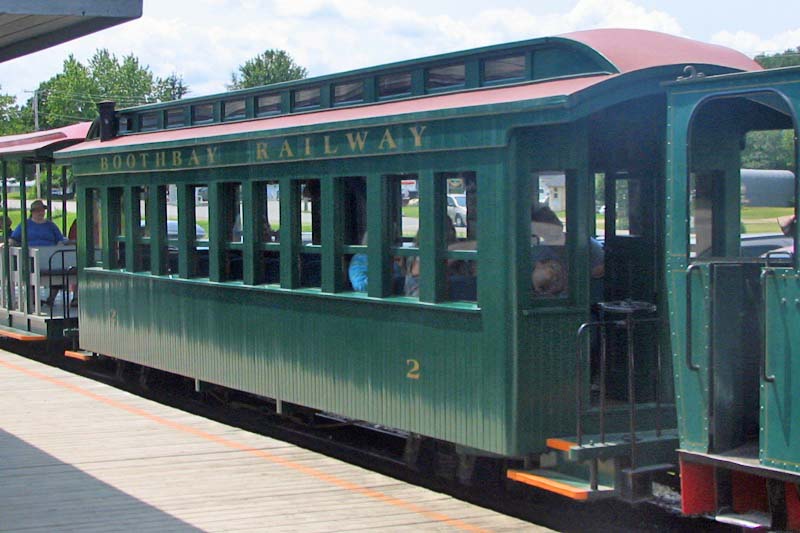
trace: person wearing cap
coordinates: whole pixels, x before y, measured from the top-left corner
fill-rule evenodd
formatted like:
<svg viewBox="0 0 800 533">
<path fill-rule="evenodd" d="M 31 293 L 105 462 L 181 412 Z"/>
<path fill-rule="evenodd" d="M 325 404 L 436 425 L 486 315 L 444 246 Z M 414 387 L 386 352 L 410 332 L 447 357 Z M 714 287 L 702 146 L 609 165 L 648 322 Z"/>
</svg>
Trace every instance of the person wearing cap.
<svg viewBox="0 0 800 533">
<path fill-rule="evenodd" d="M 33 247 L 40 246 L 51 246 L 67 242 L 67 240 L 63 235 L 55 223 L 45 218 L 47 206 L 42 200 L 34 200 L 30 206 L 30 217 L 26 222 L 28 245 Z M 22 223 L 20 223 L 10 236 L 10 243 L 15 246 L 21 244 Z"/>
<path fill-rule="evenodd" d="M 45 218 L 47 206 L 42 200 L 34 200 L 30 206 L 30 217 L 26 221 L 26 228 L 28 247 L 52 246 L 67 242 L 67 240 L 63 235 L 55 223 Z M 42 300 L 44 304 L 52 307 L 56 296 L 60 290 L 64 290 L 64 287 L 60 285 L 53 285 L 46 300 Z M 20 223 L 12 233 L 9 239 L 9 243 L 13 246 L 17 246 L 21 243 L 22 223 Z"/>
</svg>

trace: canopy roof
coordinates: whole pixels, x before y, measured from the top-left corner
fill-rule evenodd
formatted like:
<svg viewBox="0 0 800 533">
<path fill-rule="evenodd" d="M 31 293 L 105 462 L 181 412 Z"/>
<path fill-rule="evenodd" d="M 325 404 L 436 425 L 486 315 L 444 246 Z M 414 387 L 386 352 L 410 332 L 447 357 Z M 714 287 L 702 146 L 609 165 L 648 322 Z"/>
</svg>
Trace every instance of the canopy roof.
<svg viewBox="0 0 800 533">
<path fill-rule="evenodd" d="M 87 0 L 64 0 L 54 1 L 32 0 L 0 0 L 0 62 L 5 61 L 44 49 L 140 17 L 142 13 L 142 0 L 119 0 L 109 1 Z"/>
<path fill-rule="evenodd" d="M 92 122 L 84 122 L 56 129 L 0 137 L 0 159 L 4 160 L 31 159 L 50 159 L 53 151 L 84 141 Z"/>
</svg>

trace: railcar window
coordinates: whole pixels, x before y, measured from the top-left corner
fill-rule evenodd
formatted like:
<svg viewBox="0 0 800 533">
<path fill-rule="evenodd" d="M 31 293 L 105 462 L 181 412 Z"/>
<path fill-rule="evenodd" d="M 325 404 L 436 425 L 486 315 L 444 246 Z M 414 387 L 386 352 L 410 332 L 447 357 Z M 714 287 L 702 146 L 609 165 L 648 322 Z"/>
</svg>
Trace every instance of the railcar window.
<svg viewBox="0 0 800 533">
<path fill-rule="evenodd" d="M 167 110 L 166 116 L 167 128 L 181 127 L 185 125 L 185 110 L 181 108 L 177 109 L 171 109 Z"/>
<path fill-rule="evenodd" d="M 280 184 L 276 181 L 261 181 L 255 183 L 252 212 L 254 227 L 256 231 L 256 239 L 260 244 L 259 248 L 260 266 L 256 283 L 280 284 L 280 222 L 281 218 L 280 191 Z"/>
<path fill-rule="evenodd" d="M 368 275 L 367 249 L 369 238 L 367 231 L 367 186 L 365 177 L 345 177 L 337 179 L 341 180 L 341 198 L 335 200 L 342 214 L 342 222 L 343 242 L 345 246 L 343 261 L 350 286 L 354 291 L 367 291 Z"/>
<path fill-rule="evenodd" d="M 380 76 L 378 79 L 378 96 L 382 98 L 411 94 L 412 82 L 411 73 L 398 73 Z"/>
<path fill-rule="evenodd" d="M 221 228 L 224 243 L 221 247 L 221 263 L 217 268 L 221 268 L 220 279 L 227 281 L 243 280 L 243 256 L 244 214 L 242 196 L 242 183 L 224 183 L 220 185 L 219 197 L 209 199 L 209 207 L 213 209 L 214 217 L 218 219 L 216 228 Z M 212 233 L 213 221 L 209 221 L 209 233 Z M 214 243 L 219 241 L 213 234 Z"/>
<path fill-rule="evenodd" d="M 535 297 L 564 297 L 568 295 L 569 282 L 566 225 L 567 221 L 567 184 L 565 171 L 537 172 L 531 178 L 531 189 L 532 193 L 530 215 L 531 225 L 531 285 Z"/>
<path fill-rule="evenodd" d="M 124 214 L 123 189 L 119 187 L 115 187 L 107 189 L 108 197 L 108 211 L 106 220 L 109 225 L 108 232 L 110 240 L 109 259 L 107 268 L 112 269 L 120 269 L 125 267 L 125 218 Z"/>
<path fill-rule="evenodd" d="M 119 116 L 118 133 L 122 134 L 130 132 L 132 129 L 133 122 L 132 117 L 124 115 Z"/>
<path fill-rule="evenodd" d="M 315 88 L 302 89 L 294 91 L 293 95 L 294 99 L 294 109 L 305 109 L 319 106 L 321 102 L 321 91 L 319 87 L 313 87 Z"/>
<path fill-rule="evenodd" d="M 525 77 L 525 56 L 521 54 L 497 58 L 487 59 L 484 63 L 484 82 L 495 82 L 520 78 L 521 79 Z"/>
<path fill-rule="evenodd" d="M 359 81 L 335 84 L 333 88 L 333 101 L 334 105 L 360 102 L 364 100 L 364 82 L 359 80 Z"/>
<path fill-rule="evenodd" d="M 257 104 L 257 113 L 259 116 L 277 114 L 281 112 L 281 95 L 277 94 L 271 94 L 258 97 Z"/>
<path fill-rule="evenodd" d="M 192 124 L 200 124 L 210 122 L 212 122 L 214 118 L 213 108 L 213 104 L 200 104 L 193 106 L 192 111 Z"/>
<path fill-rule="evenodd" d="M 300 187 L 298 198 L 300 205 L 295 207 L 300 216 L 301 233 L 299 231 L 301 252 L 299 257 L 300 275 L 300 287 L 321 287 L 321 253 L 322 231 L 321 204 L 321 183 L 319 179 L 298 180 L 295 185 Z"/>
<path fill-rule="evenodd" d="M 418 264 L 419 246 L 418 237 L 420 217 L 418 178 L 417 174 L 398 174 L 383 176 L 387 181 L 387 189 L 389 193 L 388 207 L 390 220 L 389 231 L 392 246 L 391 251 L 394 258 L 391 266 L 392 294 L 418 297 Z"/>
<path fill-rule="evenodd" d="M 140 127 L 141 131 L 148 131 L 155 130 L 160 128 L 160 112 L 154 112 L 141 115 L 141 125 Z"/>
<path fill-rule="evenodd" d="M 625 175 L 618 175 L 613 177 L 613 191 L 615 220 L 614 231 L 616 236 L 641 236 L 643 232 L 643 216 L 642 187 L 641 180 L 629 178 Z"/>
<path fill-rule="evenodd" d="M 98 189 L 87 189 L 87 219 L 85 227 L 84 225 L 87 244 L 86 248 L 87 252 L 86 262 L 89 267 L 103 266 L 102 255 L 102 251 L 104 246 L 102 226 L 103 228 L 103 222 L 101 204 L 101 191 Z"/>
<path fill-rule="evenodd" d="M 476 173 L 468 170 L 468 172 L 451 172 L 438 174 L 437 178 L 445 181 L 446 200 L 445 229 L 442 245 L 445 250 L 446 266 L 445 274 L 446 292 L 446 299 L 460 301 L 477 301 L 477 286 L 478 264 L 477 256 L 478 244 L 478 193 Z"/>
<path fill-rule="evenodd" d="M 240 99 L 234 100 L 225 101 L 223 105 L 223 119 L 227 121 L 230 120 L 235 120 L 245 118 L 246 114 L 246 107 L 244 99 Z"/>
<path fill-rule="evenodd" d="M 150 243 L 146 213 L 148 213 L 149 201 L 149 190 L 147 186 L 142 187 L 135 187 L 131 188 L 133 197 L 130 205 L 133 211 L 131 219 L 133 223 L 133 242 L 131 248 L 134 252 L 134 271 L 150 271 Z"/>
<path fill-rule="evenodd" d="M 427 72 L 426 87 L 427 90 L 433 90 L 453 87 L 465 84 L 466 70 L 464 64 L 449 65 L 430 68 Z"/>
<path fill-rule="evenodd" d="M 187 194 L 193 216 L 187 222 L 194 231 L 191 231 L 194 265 L 190 265 L 191 276 L 203 278 L 209 277 L 209 210 L 208 185 L 194 185 L 189 188 L 190 194 Z"/>
</svg>

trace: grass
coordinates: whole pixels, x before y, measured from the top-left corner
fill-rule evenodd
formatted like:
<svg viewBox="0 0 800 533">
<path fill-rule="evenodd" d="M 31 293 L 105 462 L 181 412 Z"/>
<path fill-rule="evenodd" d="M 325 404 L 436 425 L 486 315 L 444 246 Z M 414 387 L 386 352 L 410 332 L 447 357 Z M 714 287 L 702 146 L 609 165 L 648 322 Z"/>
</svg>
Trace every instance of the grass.
<svg viewBox="0 0 800 533">
<path fill-rule="evenodd" d="M 794 214 L 794 207 L 752 207 L 744 206 L 742 209 L 742 223 L 745 227 L 744 233 L 778 233 L 781 231 L 776 219 L 782 216 Z"/>
</svg>

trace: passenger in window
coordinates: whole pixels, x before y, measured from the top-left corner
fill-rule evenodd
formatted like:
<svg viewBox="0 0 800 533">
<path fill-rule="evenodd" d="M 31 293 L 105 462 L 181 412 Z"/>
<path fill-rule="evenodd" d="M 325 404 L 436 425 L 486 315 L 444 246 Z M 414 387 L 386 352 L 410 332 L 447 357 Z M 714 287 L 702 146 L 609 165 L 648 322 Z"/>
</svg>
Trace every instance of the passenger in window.
<svg viewBox="0 0 800 533">
<path fill-rule="evenodd" d="M 41 200 L 36 200 L 31 203 L 30 208 L 31 216 L 25 221 L 26 227 L 28 246 L 35 247 L 52 246 L 60 244 L 66 244 L 67 240 L 56 225 L 50 220 L 45 219 L 47 205 Z M 52 285 L 50 292 L 46 300 L 42 300 L 44 304 L 52 307 L 59 291 L 64 290 L 63 285 Z M 12 233 L 9 242 L 12 246 L 17 246 L 21 241 L 22 221 Z"/>
<path fill-rule="evenodd" d="M 563 224 L 556 213 L 547 205 L 540 204 L 533 207 L 531 214 L 531 230 L 533 241 L 532 245 L 538 245 L 561 246 L 565 244 L 565 235 L 563 229 Z"/>
<path fill-rule="evenodd" d="M 350 283 L 354 291 L 365 292 L 368 286 L 368 255 L 363 253 L 359 253 L 352 256 L 348 270 L 348 275 Z M 362 238 L 361 244 L 365 246 L 367 245 L 367 233 L 365 232 Z"/>
<path fill-rule="evenodd" d="M 13 231 L 13 222 L 11 218 L 7 216 L 5 218 L 5 222 L 3 225 L 2 231 L 2 235 L 5 235 L 10 236 Z"/>
<path fill-rule="evenodd" d="M 354 291 L 362 292 L 366 292 L 368 288 L 368 255 L 363 253 L 359 253 L 352 256 L 348 269 L 348 277 L 351 285 Z M 393 287 L 396 279 L 404 277 L 403 276 L 399 263 L 392 261 L 392 271 Z M 367 233 L 365 232 L 360 244 L 367 247 Z"/>
<path fill-rule="evenodd" d="M 265 214 L 262 218 L 263 228 L 263 242 L 279 242 L 279 232 L 273 231 Z M 243 232 L 241 218 L 237 212 L 231 232 L 231 242 L 242 242 Z"/>
<path fill-rule="evenodd" d="M 537 295 L 548 296 L 555 296 L 564 292 L 567 286 L 567 280 L 566 271 L 561 261 L 554 259 L 543 259 L 545 260 L 536 261 L 532 275 L 532 283 L 534 290 Z"/>
<path fill-rule="evenodd" d="M 45 219 L 45 214 L 48 206 L 41 200 L 35 200 L 30 207 L 31 217 L 25 221 L 27 237 L 29 246 L 51 246 L 67 242 L 67 240 L 58 228 L 52 221 Z M 22 223 L 21 222 L 12 233 L 10 239 L 11 245 L 16 246 L 21 242 Z"/>
<path fill-rule="evenodd" d="M 420 272 L 419 257 L 413 256 L 407 258 L 405 272 L 404 292 L 406 296 L 419 296 L 419 274 Z M 445 244 L 448 248 L 457 240 L 455 227 L 452 220 L 449 216 L 445 216 Z M 414 247 L 419 247 L 419 232 L 414 240 Z"/>
</svg>

